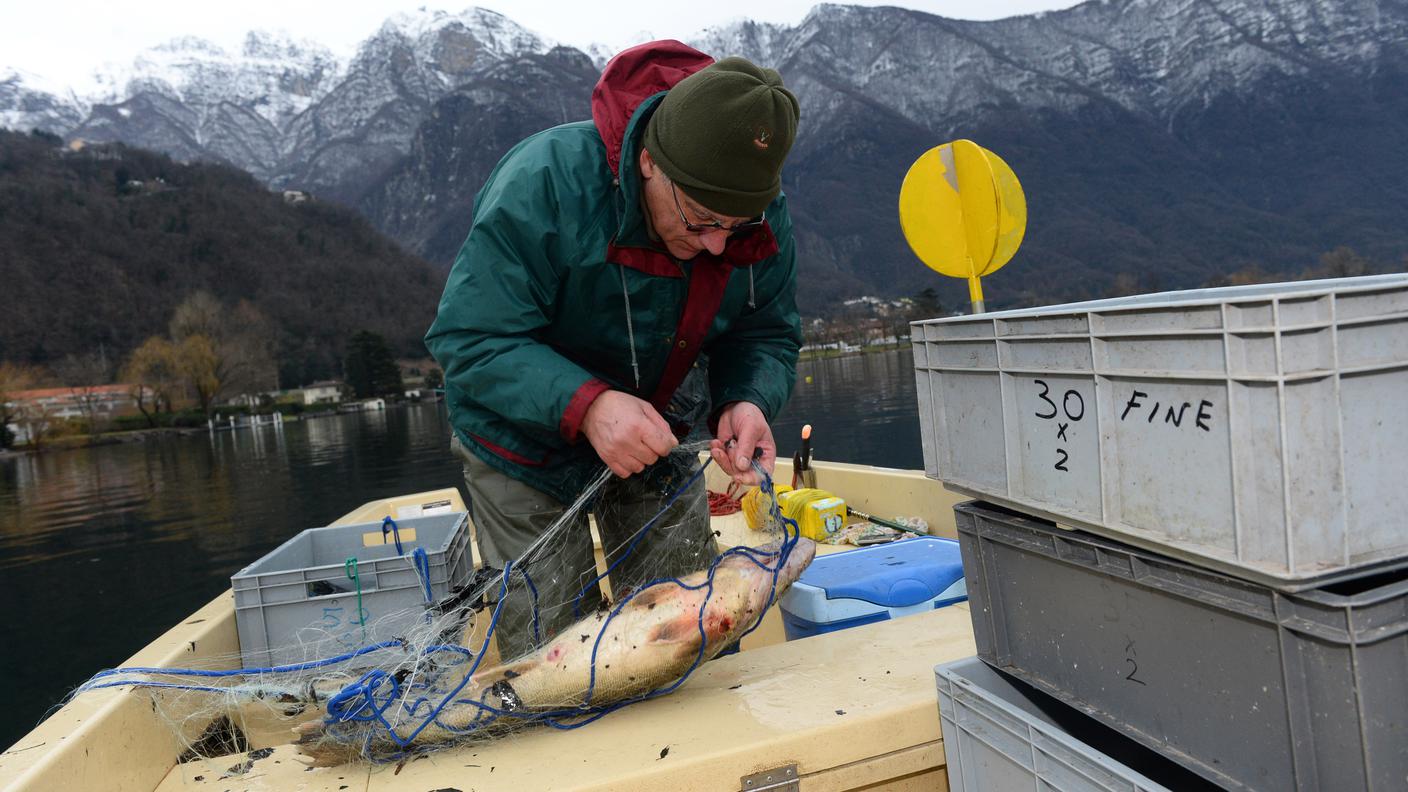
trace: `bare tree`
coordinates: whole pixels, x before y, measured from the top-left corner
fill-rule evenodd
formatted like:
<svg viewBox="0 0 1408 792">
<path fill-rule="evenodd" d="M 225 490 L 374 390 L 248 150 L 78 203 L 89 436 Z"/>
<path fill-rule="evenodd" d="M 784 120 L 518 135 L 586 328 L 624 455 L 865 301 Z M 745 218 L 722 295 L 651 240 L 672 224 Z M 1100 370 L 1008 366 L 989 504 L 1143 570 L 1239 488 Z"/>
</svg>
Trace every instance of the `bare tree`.
<svg viewBox="0 0 1408 792">
<path fill-rule="evenodd" d="M 224 331 L 224 307 L 216 297 L 205 291 L 196 291 L 187 296 L 176 309 L 168 327 L 170 338 L 178 345 L 189 336 L 201 335 L 211 339 L 217 338 Z"/>
<path fill-rule="evenodd" d="M 112 370 L 104 349 L 100 348 L 80 354 L 67 356 L 54 365 L 55 374 L 63 385 L 69 387 L 84 417 L 90 435 L 100 432 L 108 417 L 104 408 L 104 387 L 111 384 Z"/>
<path fill-rule="evenodd" d="M 44 373 L 38 367 L 0 362 L 0 447 L 7 447 L 15 441 L 7 427 L 14 425 L 20 428 L 27 437 L 28 443 L 36 448 L 41 447 L 43 438 L 49 428 L 48 421 L 50 410 L 46 405 L 36 400 L 19 401 L 15 394 L 41 386 L 45 378 Z"/>
<path fill-rule="evenodd" d="M 230 392 L 252 395 L 276 390 L 278 386 L 277 365 L 275 361 L 275 342 L 277 330 L 273 322 L 252 303 L 241 300 L 230 313 L 230 327 L 221 340 L 220 349 L 225 358 Z"/>
<path fill-rule="evenodd" d="M 1239 269 L 1222 273 L 1209 279 L 1202 284 L 1203 288 L 1217 288 L 1265 283 L 1273 281 L 1276 277 L 1261 268 L 1257 263 L 1249 263 Z"/>
<path fill-rule="evenodd" d="M 18 402 L 14 394 L 34 387 L 35 378 L 29 368 L 3 361 L 0 365 L 0 448 L 8 448 L 15 442 L 8 427 L 19 422 L 23 405 Z"/>
<path fill-rule="evenodd" d="M 1119 272 L 1115 277 L 1107 293 L 1108 297 L 1123 297 L 1139 294 L 1138 278 L 1132 273 L 1128 272 Z"/>
<path fill-rule="evenodd" d="M 1370 274 L 1372 267 L 1369 261 L 1357 253 L 1353 248 L 1346 246 L 1340 246 L 1321 255 L 1320 260 L 1321 267 L 1318 275 L 1331 278 L 1360 276 Z"/>
<path fill-rule="evenodd" d="M 208 414 L 216 401 L 231 394 L 253 394 L 277 388 L 277 369 L 273 354 L 275 331 L 273 323 L 252 304 L 244 300 L 230 310 L 207 292 L 194 292 L 178 307 L 169 326 L 181 370 L 190 384 L 203 410 Z"/>
</svg>

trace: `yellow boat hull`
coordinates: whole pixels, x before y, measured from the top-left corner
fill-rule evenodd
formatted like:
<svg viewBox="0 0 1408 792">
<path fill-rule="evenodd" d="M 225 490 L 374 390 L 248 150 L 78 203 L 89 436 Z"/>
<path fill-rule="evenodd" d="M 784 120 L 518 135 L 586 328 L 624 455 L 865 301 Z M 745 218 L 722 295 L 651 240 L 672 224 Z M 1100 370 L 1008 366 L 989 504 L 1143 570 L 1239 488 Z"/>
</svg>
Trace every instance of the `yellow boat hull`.
<svg viewBox="0 0 1408 792">
<path fill-rule="evenodd" d="M 975 654 L 967 603 L 923 614 L 785 643 L 776 607 L 744 642 L 742 652 L 705 664 L 673 695 L 637 704 L 577 731 L 529 730 L 508 739 L 435 753 L 399 768 L 358 764 L 312 770 L 295 760 L 287 722 L 247 714 L 244 725 L 253 747 L 274 749 L 251 763 L 244 754 L 177 764 L 182 742 L 145 693 L 121 689 L 92 691 L 69 703 L 0 756 L 0 788 L 7 790 L 312 790 L 537 789 L 550 790 L 743 789 L 745 778 L 761 773 L 800 778 L 804 789 L 948 789 L 932 667 Z M 954 537 L 952 505 L 961 499 L 918 472 L 817 462 L 818 482 L 864 512 L 924 517 L 935 534 Z M 238 652 L 232 594 L 228 590 L 127 660 L 123 665 L 186 667 Z M 339 519 L 338 524 L 373 522 L 411 506 L 449 499 L 455 509 L 465 508 L 458 490 L 449 489 L 369 502 Z M 722 547 L 751 542 L 742 514 L 714 519 Z M 779 460 L 777 475 L 787 481 L 790 465 Z M 725 488 L 711 467 L 710 489 Z M 823 546 L 822 552 L 843 552 L 843 548 Z M 190 726 L 197 736 L 204 723 Z"/>
</svg>

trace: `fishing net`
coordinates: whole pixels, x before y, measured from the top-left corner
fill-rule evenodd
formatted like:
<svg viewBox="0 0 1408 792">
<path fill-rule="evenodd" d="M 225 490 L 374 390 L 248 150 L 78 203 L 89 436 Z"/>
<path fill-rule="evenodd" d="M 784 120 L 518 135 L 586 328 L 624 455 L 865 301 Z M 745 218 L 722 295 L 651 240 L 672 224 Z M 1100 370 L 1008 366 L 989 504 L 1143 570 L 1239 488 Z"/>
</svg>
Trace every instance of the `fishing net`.
<svg viewBox="0 0 1408 792">
<path fill-rule="evenodd" d="M 355 626 L 361 630 L 307 628 L 278 654 L 307 659 L 264 668 L 240 669 L 238 655 L 211 659 L 202 668 L 120 668 L 100 672 L 74 692 L 116 687 L 134 687 L 151 694 L 154 707 L 178 734 L 186 758 L 220 756 L 260 744 L 288 743 L 291 727 L 299 733 L 300 750 L 318 764 L 329 765 L 355 760 L 394 761 L 416 753 L 505 735 L 526 727 L 580 728 L 614 711 L 676 690 L 700 664 L 736 647 L 812 557 L 814 547 L 780 511 L 768 476 L 755 464 L 772 517 L 748 544 L 719 550 L 711 535 L 705 552 L 687 522 L 707 519 L 708 504 L 699 457 L 705 443 L 682 445 L 642 480 L 656 482 L 659 507 L 632 532 L 601 533 L 605 569 L 586 572 L 584 586 L 548 585 L 540 570 L 581 526 L 581 515 L 591 512 L 598 528 L 621 516 L 611 493 L 618 480 L 605 469 L 525 551 L 499 568 L 480 568 L 470 583 L 438 601 L 432 599 L 424 550 L 404 554 L 428 594 L 426 606 Z M 513 610 L 528 615 L 526 652 L 499 658 L 496 636 Z M 389 634 L 393 639 L 366 643 L 357 636 Z M 634 564 L 633 581 L 621 586 L 621 572 Z"/>
</svg>

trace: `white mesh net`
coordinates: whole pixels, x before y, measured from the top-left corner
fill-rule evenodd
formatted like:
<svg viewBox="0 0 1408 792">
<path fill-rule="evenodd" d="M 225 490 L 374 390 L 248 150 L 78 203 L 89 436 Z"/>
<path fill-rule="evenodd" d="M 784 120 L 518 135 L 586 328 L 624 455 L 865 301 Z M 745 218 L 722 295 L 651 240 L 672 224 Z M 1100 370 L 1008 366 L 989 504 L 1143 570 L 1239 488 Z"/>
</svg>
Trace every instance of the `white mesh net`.
<svg viewBox="0 0 1408 792">
<path fill-rule="evenodd" d="M 221 755 L 247 749 L 252 734 L 274 743 L 295 727 L 300 750 L 315 764 L 329 765 L 362 759 L 384 761 L 477 739 L 495 739 L 524 727 L 578 728 L 627 705 L 672 692 L 702 663 L 736 646 L 811 560 L 815 548 L 779 510 L 768 478 L 759 470 L 774 518 L 751 545 L 718 549 L 711 531 L 697 443 L 672 453 L 656 491 L 644 497 L 617 497 L 621 481 L 605 470 L 524 552 L 500 569 L 480 569 L 470 585 L 427 608 L 388 615 L 362 626 L 369 635 L 395 634 L 398 639 L 348 648 L 349 633 L 308 628 L 300 633 L 295 655 L 307 661 L 262 669 L 225 670 L 239 665 L 239 657 L 218 658 L 197 669 L 128 668 L 101 672 L 74 692 L 131 685 L 151 691 L 156 708 L 180 735 L 188 757 Z M 582 528 L 587 510 L 595 516 L 607 572 L 572 570 L 554 562 L 554 551 Z M 518 647 L 502 659 L 495 647 Z"/>
</svg>

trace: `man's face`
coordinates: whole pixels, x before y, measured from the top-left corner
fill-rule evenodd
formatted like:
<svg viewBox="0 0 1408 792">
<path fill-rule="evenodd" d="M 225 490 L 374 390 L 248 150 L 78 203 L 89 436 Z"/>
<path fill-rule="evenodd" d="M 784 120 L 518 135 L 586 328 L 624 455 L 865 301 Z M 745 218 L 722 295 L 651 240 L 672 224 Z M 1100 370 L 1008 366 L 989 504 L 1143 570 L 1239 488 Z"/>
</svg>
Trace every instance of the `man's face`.
<svg viewBox="0 0 1408 792">
<path fill-rule="evenodd" d="M 753 219 L 716 214 L 708 210 L 673 185 L 645 150 L 640 151 L 640 167 L 643 202 L 655 235 L 670 254 L 679 260 L 689 260 L 706 250 L 715 256 L 721 254 L 731 233 L 729 228 Z M 686 223 L 705 226 L 717 223 L 724 227 L 694 231 L 688 230 Z"/>
</svg>

